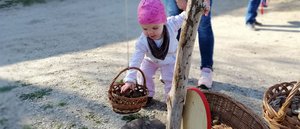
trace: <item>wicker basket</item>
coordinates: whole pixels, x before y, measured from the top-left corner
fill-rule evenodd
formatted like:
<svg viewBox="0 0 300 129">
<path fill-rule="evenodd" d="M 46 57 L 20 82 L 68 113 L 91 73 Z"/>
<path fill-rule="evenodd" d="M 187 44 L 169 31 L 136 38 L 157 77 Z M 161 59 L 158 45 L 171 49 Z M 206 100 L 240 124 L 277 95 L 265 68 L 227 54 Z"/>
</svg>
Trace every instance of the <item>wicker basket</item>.
<svg viewBox="0 0 300 129">
<path fill-rule="evenodd" d="M 268 123 L 269 124 L 271 129 L 298 129 L 300 128 L 300 124 L 299 120 L 296 120 L 286 114 L 287 113 L 287 109 L 290 105 L 291 101 L 294 96 L 300 96 L 299 89 L 300 85 L 300 81 L 298 82 L 298 83 L 295 81 L 291 82 L 285 82 L 278 84 L 275 85 L 271 87 L 264 93 L 263 102 L 263 106 L 264 118 Z M 284 96 L 286 97 L 285 101 L 281 103 L 282 105 L 277 112 L 270 104 L 270 102 L 274 101 L 278 96 Z"/>
<path fill-rule="evenodd" d="M 142 107 L 146 105 L 147 102 L 148 92 L 146 85 L 145 75 L 144 74 L 139 68 L 133 67 L 129 67 L 124 69 L 113 79 L 113 80 L 108 91 L 108 96 L 114 112 L 122 114 L 127 114 L 134 113 L 140 111 Z M 122 82 L 116 82 L 116 81 L 121 74 L 126 71 L 131 69 L 134 69 L 140 72 L 143 78 L 143 85 L 137 84 L 135 85 L 140 86 L 144 89 L 145 95 L 140 97 L 132 98 L 127 97 L 118 95 L 113 92 L 113 87 L 116 86 L 121 86 L 125 84 Z"/>
<path fill-rule="evenodd" d="M 207 91 L 203 91 L 207 99 L 210 106 L 210 109 L 212 116 L 218 116 L 220 122 L 225 124 L 233 128 L 234 129 L 268 129 L 268 127 L 259 116 L 258 116 L 250 109 L 246 107 L 241 103 L 224 94 L 218 93 L 219 92 Z"/>
</svg>

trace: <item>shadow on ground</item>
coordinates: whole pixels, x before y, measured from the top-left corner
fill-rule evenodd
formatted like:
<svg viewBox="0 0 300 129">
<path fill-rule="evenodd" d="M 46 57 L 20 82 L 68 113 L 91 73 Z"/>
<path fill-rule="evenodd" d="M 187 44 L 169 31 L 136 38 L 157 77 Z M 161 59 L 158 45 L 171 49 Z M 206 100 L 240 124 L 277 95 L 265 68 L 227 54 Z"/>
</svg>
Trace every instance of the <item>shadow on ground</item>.
<svg viewBox="0 0 300 129">
<path fill-rule="evenodd" d="M 259 89 L 255 89 L 244 87 L 239 86 L 230 84 L 229 83 L 217 82 L 215 81 L 214 80 L 212 89 L 209 89 L 212 91 L 223 92 L 235 94 L 239 94 L 239 95 L 256 99 L 261 99 L 263 98 L 263 94 L 266 89 L 264 88 Z M 198 80 L 194 78 L 190 78 L 189 81 L 189 85 L 197 87 L 197 82 Z"/>
<path fill-rule="evenodd" d="M 258 27 L 257 28 L 258 31 L 272 31 L 285 32 L 289 32 L 300 33 L 300 30 L 296 30 L 294 29 L 300 28 L 300 21 L 288 21 L 289 25 L 278 25 L 268 24 L 268 23 Z"/>
<path fill-rule="evenodd" d="M 55 87 L 48 87 L 26 83 L 21 81 L 11 82 L 0 80 L 1 83 L 0 88 L 0 99 L 1 97 L 0 106 L 0 128 L 23 128 L 27 127 L 34 128 L 35 126 L 44 127 L 47 123 L 47 127 L 60 128 L 91 128 L 98 127 L 94 125 L 101 125 L 107 123 L 114 123 L 116 119 L 119 119 L 117 115 L 111 115 L 112 111 L 108 103 L 102 103 L 98 100 L 102 97 L 97 95 L 96 100 L 88 100 L 86 96 L 83 96 L 79 94 L 67 92 L 60 90 L 55 89 Z M 35 119 L 36 123 L 26 123 L 26 119 Z M 40 92 L 46 90 L 44 89 L 51 89 L 46 92 Z M 120 124 L 119 122 L 114 124 Z"/>
</svg>

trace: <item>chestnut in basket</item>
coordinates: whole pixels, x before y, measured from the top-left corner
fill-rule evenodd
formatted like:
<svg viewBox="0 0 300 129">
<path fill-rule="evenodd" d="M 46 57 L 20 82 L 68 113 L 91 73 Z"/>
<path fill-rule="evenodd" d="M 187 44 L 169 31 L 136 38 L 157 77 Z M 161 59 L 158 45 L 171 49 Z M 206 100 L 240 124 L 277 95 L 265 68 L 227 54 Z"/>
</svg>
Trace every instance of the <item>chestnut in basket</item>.
<svg viewBox="0 0 300 129">
<path fill-rule="evenodd" d="M 220 116 L 214 115 L 213 113 L 212 118 L 212 129 L 231 129 L 233 128 L 229 126 L 224 123 L 220 122 L 222 121 Z"/>
<path fill-rule="evenodd" d="M 133 89 L 134 90 L 130 89 L 126 91 L 123 93 L 121 93 L 121 87 L 122 87 L 124 83 L 118 83 L 120 84 L 115 84 L 113 87 L 112 92 L 120 96 L 123 96 L 129 98 L 135 98 L 145 96 L 147 92 L 146 92 L 145 88 L 141 87 L 143 86 L 138 85 Z"/>
</svg>

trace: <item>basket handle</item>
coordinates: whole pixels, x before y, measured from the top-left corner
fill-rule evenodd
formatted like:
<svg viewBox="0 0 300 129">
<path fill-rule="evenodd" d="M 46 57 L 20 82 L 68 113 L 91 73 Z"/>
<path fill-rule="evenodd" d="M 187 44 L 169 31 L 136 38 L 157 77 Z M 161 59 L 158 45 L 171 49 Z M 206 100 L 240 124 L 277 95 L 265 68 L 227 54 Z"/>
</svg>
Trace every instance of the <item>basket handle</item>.
<svg viewBox="0 0 300 129">
<path fill-rule="evenodd" d="M 279 109 L 277 118 L 274 119 L 277 119 L 279 121 L 283 121 L 286 114 L 286 110 L 288 106 L 289 106 L 292 99 L 298 91 L 300 87 L 300 79 L 293 87 L 291 91 L 287 97 L 281 108 Z"/>
<path fill-rule="evenodd" d="M 143 79 L 143 86 L 146 87 L 146 79 L 144 74 L 142 70 L 137 67 L 128 67 L 124 69 L 118 73 L 116 77 L 112 80 L 111 87 L 113 84 L 120 75 L 125 71 L 132 69 L 138 70 L 142 75 Z"/>
</svg>

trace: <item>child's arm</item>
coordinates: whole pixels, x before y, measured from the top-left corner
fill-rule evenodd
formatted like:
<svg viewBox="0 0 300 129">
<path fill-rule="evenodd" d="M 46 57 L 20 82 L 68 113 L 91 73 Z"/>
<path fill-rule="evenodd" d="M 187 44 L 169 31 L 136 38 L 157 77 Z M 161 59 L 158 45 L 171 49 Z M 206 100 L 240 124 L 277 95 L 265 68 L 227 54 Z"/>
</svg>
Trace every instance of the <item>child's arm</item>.
<svg viewBox="0 0 300 129">
<path fill-rule="evenodd" d="M 147 48 L 143 42 L 143 35 L 141 35 L 138 39 L 136 43 L 135 50 L 131 58 L 129 65 L 131 67 L 135 67 L 139 68 L 147 50 Z M 122 86 L 123 92 L 131 88 L 131 89 L 135 87 L 135 84 L 137 75 L 137 71 L 135 70 L 128 70 L 128 71 L 125 78 L 122 80 L 126 83 Z"/>
<path fill-rule="evenodd" d="M 167 24 L 171 25 L 170 26 L 170 29 L 172 29 L 172 31 L 177 32 L 181 27 L 183 23 L 184 19 L 186 19 L 186 13 L 184 10 L 181 14 L 174 16 L 168 17 Z"/>
</svg>

